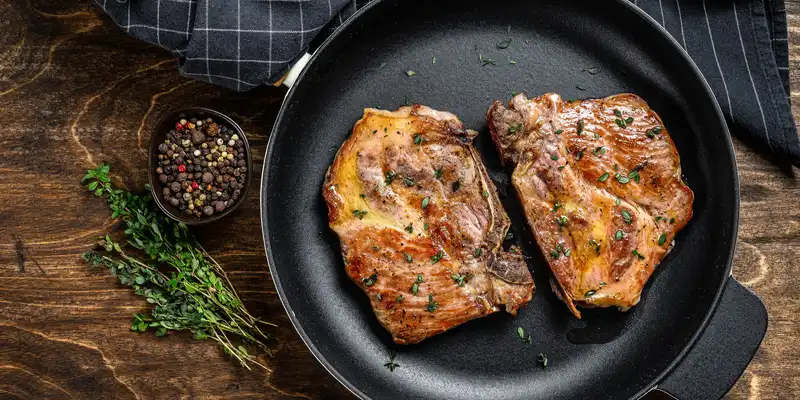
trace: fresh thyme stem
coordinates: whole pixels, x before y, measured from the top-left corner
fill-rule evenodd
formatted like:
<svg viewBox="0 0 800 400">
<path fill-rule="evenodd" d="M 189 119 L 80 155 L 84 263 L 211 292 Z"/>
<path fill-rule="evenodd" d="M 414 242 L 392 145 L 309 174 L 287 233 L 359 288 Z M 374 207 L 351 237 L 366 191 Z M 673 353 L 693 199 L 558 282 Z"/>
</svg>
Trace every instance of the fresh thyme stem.
<svg viewBox="0 0 800 400">
<path fill-rule="evenodd" d="M 144 297 L 153 306 L 148 314 L 134 314 L 131 330 L 142 332 L 154 328 L 158 336 L 166 335 L 168 331 L 190 330 L 196 339 L 212 339 L 249 370 L 252 364 L 268 370 L 242 344 L 235 344 L 234 340 L 255 345 L 270 355 L 270 350 L 264 342 L 272 338 L 259 325 L 277 326 L 254 317 L 247 311 L 224 270 L 192 236 L 185 225 L 169 219 L 156 209 L 149 192 L 139 195 L 114 188 L 109 177 L 110 166 L 103 164 L 97 168 L 88 171 L 82 182 L 97 196 L 106 198 L 113 218 L 120 218 L 125 224 L 126 242 L 116 242 L 108 234 L 99 241 L 105 252 L 88 251 L 81 256 L 91 265 L 108 268 L 121 283 L 132 287 L 136 294 Z"/>
</svg>

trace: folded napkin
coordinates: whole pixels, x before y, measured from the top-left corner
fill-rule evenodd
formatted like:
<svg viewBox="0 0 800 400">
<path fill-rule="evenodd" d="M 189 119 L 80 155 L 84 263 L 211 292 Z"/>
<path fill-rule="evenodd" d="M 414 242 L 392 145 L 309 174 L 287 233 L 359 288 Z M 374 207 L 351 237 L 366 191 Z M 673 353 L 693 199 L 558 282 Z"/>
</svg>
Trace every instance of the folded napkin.
<svg viewBox="0 0 800 400">
<path fill-rule="evenodd" d="M 369 0 L 345 0 L 95 0 L 113 20 L 131 35 L 170 50 L 178 57 L 181 74 L 188 77 L 242 91 L 263 84 L 272 84 L 280 80 L 294 62 L 307 52 L 313 51 L 319 43 Z M 800 142 L 791 112 L 789 86 L 787 25 L 784 0 L 631 0 L 664 27 L 686 50 L 700 68 L 712 89 L 734 134 L 752 146 L 774 154 L 780 159 L 800 166 Z"/>
</svg>

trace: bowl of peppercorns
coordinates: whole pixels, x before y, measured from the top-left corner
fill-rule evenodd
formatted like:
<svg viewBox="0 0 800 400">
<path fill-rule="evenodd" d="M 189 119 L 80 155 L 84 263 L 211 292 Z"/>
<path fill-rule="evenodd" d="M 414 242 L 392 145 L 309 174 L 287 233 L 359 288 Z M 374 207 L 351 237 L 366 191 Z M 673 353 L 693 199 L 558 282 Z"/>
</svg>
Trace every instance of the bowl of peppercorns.
<svg viewBox="0 0 800 400">
<path fill-rule="evenodd" d="M 251 158 L 249 144 L 243 131 L 231 118 L 214 110 L 193 107 L 176 110 L 162 117 L 152 133 L 149 155 L 149 178 L 152 195 L 158 205 L 168 216 L 183 223 L 195 225 L 214 221 L 229 214 L 242 203 L 247 194 L 251 181 Z"/>
</svg>

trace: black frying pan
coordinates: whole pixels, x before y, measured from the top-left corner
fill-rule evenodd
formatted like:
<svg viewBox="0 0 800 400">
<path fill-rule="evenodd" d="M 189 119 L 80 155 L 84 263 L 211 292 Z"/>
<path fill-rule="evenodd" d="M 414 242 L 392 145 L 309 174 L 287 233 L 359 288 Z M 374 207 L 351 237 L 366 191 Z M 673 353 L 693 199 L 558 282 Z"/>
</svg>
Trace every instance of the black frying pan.
<svg viewBox="0 0 800 400">
<path fill-rule="evenodd" d="M 262 223 L 269 265 L 280 297 L 297 331 L 324 367 L 359 398 L 544 398 L 548 399 L 637 398 L 657 387 L 683 399 L 719 398 L 734 384 L 759 345 L 766 328 L 766 312 L 760 300 L 730 277 L 739 210 L 738 178 L 730 137 L 717 103 L 695 65 L 668 34 L 650 18 L 623 0 L 566 1 L 406 0 L 379 0 L 364 8 L 322 45 L 288 94 L 269 141 L 261 191 Z M 396 346 L 374 317 L 365 295 L 346 277 L 337 238 L 327 226 L 327 211 L 320 192 L 325 172 L 365 107 L 395 108 L 405 103 L 419 103 L 456 113 L 467 126 L 482 131 L 476 142 L 498 186 L 538 286 L 532 302 L 515 317 L 500 313 L 472 322 L 413 346 Z M 612 309 L 584 309 L 584 320 L 576 320 L 548 288 L 548 269 L 528 230 L 491 145 L 483 115 L 494 99 L 509 99 L 513 90 L 533 96 L 554 90 L 567 98 L 601 97 L 628 91 L 640 95 L 661 115 L 680 152 L 684 175 L 696 196 L 693 221 L 678 235 L 676 246 L 652 276 L 639 305 L 625 313 Z M 384 367 L 390 349 L 396 351 L 399 367 L 392 372 Z M 532 336 L 533 344 L 523 344 L 515 333 L 519 325 Z M 536 361 L 538 353 L 546 353 L 550 364 L 543 370 Z M 497 43 L 511 37 L 510 47 L 498 50 Z M 496 63 L 483 65 L 478 56 Z"/>
</svg>

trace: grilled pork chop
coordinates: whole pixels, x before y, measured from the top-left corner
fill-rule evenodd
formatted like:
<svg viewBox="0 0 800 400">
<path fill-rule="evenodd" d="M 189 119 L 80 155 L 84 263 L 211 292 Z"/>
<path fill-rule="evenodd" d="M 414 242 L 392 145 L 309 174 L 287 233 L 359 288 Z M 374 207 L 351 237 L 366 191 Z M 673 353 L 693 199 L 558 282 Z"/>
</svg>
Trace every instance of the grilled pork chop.
<svg viewBox="0 0 800 400">
<path fill-rule="evenodd" d="M 581 318 L 577 307 L 604 307 L 615 306 L 624 311 L 637 304 L 646 281 L 671 247 L 676 233 L 685 226 L 692 216 L 693 192 L 682 182 L 679 155 L 659 116 L 640 98 L 632 94 L 622 94 L 594 100 L 564 101 L 556 94 L 548 94 L 529 100 L 523 93 L 510 100 L 508 108 L 497 100 L 486 114 L 493 140 L 504 163 L 514 165 L 512 182 L 523 205 L 526 217 L 554 275 L 551 286 L 576 317 Z"/>
<path fill-rule="evenodd" d="M 507 252 L 500 248 L 510 223 L 478 154 L 471 143 L 477 132 L 464 129 L 460 120 L 452 114 L 417 105 L 392 112 L 367 108 L 328 170 L 322 193 L 328 205 L 330 227 L 339 235 L 347 274 L 367 294 L 378 320 L 391 334 L 396 343 L 407 344 L 416 343 L 470 320 L 498 311 L 501 304 L 512 315 L 532 298 L 534 284 L 526 264 L 516 249 Z"/>
</svg>

